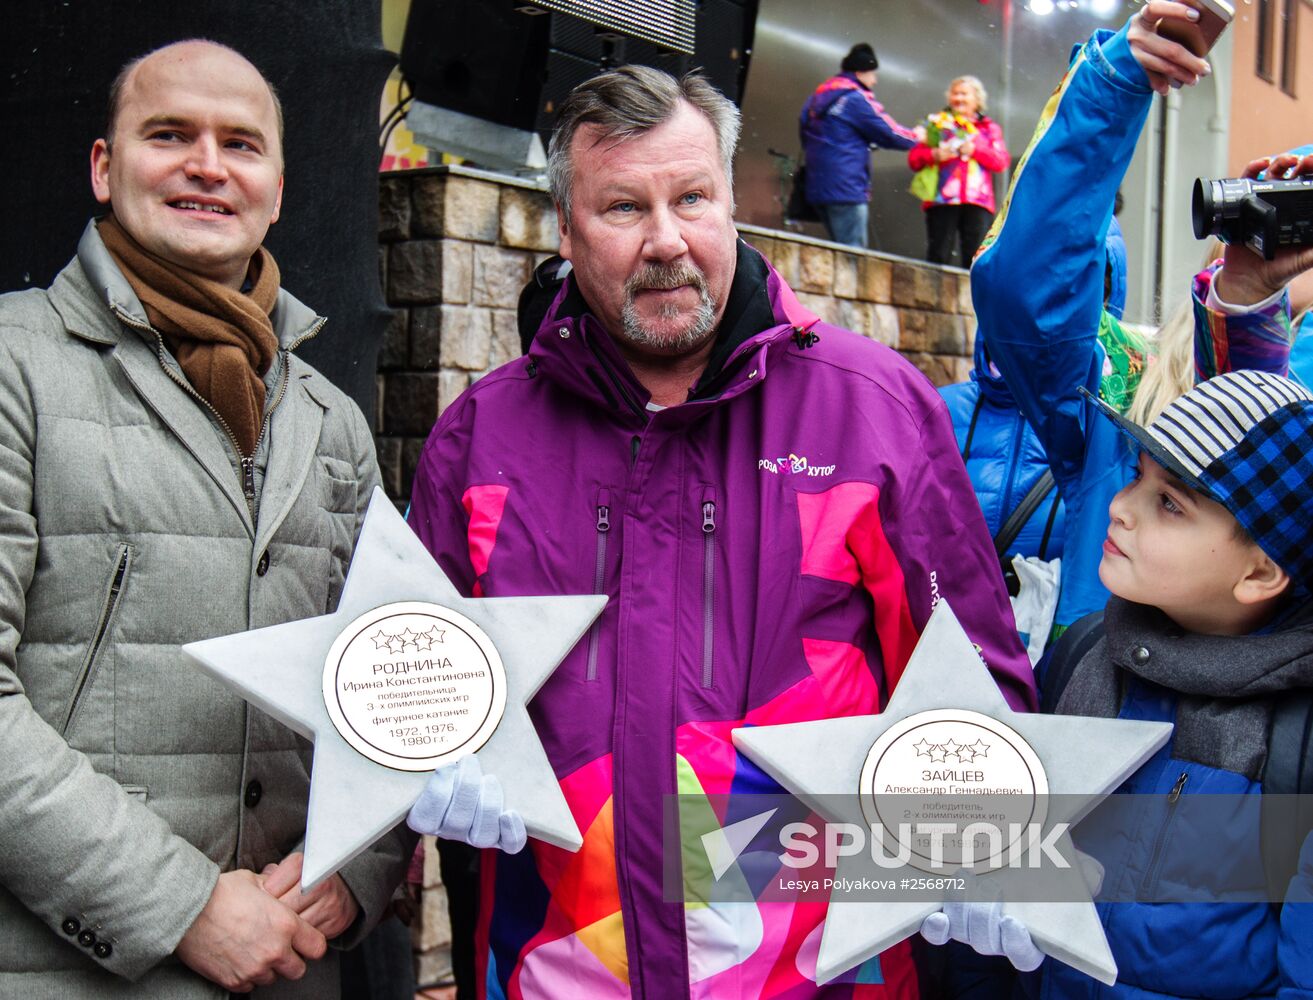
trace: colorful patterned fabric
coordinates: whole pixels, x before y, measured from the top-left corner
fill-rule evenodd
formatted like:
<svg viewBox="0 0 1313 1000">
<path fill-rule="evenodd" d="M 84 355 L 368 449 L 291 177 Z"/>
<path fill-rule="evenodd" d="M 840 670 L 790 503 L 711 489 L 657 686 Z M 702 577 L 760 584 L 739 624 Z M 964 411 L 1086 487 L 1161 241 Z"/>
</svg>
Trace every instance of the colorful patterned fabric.
<svg viewBox="0 0 1313 1000">
<path fill-rule="evenodd" d="M 1105 311 L 1100 314 L 1098 340 L 1104 351 L 1104 362 L 1098 397 L 1120 413 L 1125 413 L 1130 406 L 1144 372 L 1150 347 L 1143 336 L 1123 325 Z"/>
<path fill-rule="evenodd" d="M 1294 335 L 1289 309 L 1289 295 L 1286 291 L 1273 303 L 1243 315 L 1229 316 L 1207 309 L 1206 304 L 1212 279 L 1221 266 L 1220 259 L 1195 276 L 1193 291 L 1196 331 L 1195 342 L 1195 366 L 1197 378 L 1201 381 L 1227 371 L 1251 369 L 1286 375 L 1289 369 Z"/>
<path fill-rule="evenodd" d="M 826 906 L 808 901 L 722 903 L 671 900 L 662 862 L 672 856 L 685 884 L 696 886 L 706 865 L 698 844 L 666 843 L 664 829 L 671 801 L 691 817 L 731 822 L 734 795 L 784 791 L 734 749 L 729 733 L 737 727 L 880 711 L 937 599 L 948 598 L 1014 705 L 1033 705 L 1031 671 L 1015 634 L 992 546 L 960 460 L 944 407 L 922 374 L 884 346 L 816 320 L 754 250 L 741 244 L 731 301 L 748 301 L 736 346 L 715 379 L 715 394 L 655 412 L 645 409 L 649 396 L 568 282 L 549 311 L 529 354 L 480 380 L 444 413 L 425 448 L 415 480 L 410 523 L 459 589 L 495 596 L 595 592 L 599 562 L 607 609 L 529 707 L 584 840 L 576 855 L 533 841 L 521 855 L 485 854 L 477 947 L 483 994 L 491 998 L 751 997 L 915 999 L 916 983 L 909 945 L 901 946 L 830 984 L 815 983 L 815 962 Z M 750 851 L 723 877 L 756 886 L 782 868 L 778 855 Z"/>
</svg>

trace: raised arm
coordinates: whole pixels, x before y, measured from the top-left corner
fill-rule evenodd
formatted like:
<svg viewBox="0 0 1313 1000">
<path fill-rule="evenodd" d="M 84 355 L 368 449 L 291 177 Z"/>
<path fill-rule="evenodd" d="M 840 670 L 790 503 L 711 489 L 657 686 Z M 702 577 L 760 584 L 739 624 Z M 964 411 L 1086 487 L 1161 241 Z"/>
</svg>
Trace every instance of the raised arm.
<svg viewBox="0 0 1313 1000">
<path fill-rule="evenodd" d="M 1012 187 L 971 271 L 974 307 L 992 361 L 997 365 L 1043 443 L 1060 488 L 1072 488 L 1080 478 L 1085 460 L 1087 408 L 1078 390 L 1098 391 L 1106 357 L 1098 336 L 1102 319 L 1106 239 L 1115 193 L 1130 162 L 1153 92 L 1148 72 L 1170 71 L 1183 82 L 1194 82 L 1208 67 L 1180 46 L 1156 35 L 1146 27 L 1159 17 L 1183 16 L 1188 7 L 1165 0 L 1153 0 L 1118 33 L 1100 31 L 1077 52 L 1071 67 L 1046 106 L 1031 143 L 1016 169 Z"/>
</svg>

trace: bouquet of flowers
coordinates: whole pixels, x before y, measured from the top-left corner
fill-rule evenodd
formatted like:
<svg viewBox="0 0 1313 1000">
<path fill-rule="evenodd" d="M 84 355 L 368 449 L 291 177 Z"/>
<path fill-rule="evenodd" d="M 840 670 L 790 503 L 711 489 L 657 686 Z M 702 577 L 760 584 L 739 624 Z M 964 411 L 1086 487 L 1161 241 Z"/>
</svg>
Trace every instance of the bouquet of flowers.
<svg viewBox="0 0 1313 1000">
<path fill-rule="evenodd" d="M 966 140 L 978 134 L 979 130 L 975 122 L 958 116 L 948 109 L 928 115 L 924 123 L 926 135 L 925 142 L 932 150 L 945 143 L 955 150 Z M 935 200 L 939 184 L 939 165 L 934 163 L 916 172 L 908 191 L 923 202 Z"/>
</svg>

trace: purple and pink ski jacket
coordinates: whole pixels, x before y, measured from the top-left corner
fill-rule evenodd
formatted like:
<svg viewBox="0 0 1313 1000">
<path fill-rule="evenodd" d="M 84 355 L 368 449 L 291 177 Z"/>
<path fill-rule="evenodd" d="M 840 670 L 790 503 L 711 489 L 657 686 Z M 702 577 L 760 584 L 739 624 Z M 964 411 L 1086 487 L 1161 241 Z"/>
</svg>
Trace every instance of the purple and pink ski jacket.
<svg viewBox="0 0 1313 1000">
<path fill-rule="evenodd" d="M 735 750 L 729 735 L 735 727 L 874 713 L 884 706 L 937 599 L 947 597 L 1013 706 L 1034 707 L 1033 677 L 1018 640 L 988 532 L 962 464 L 944 405 L 921 372 L 883 345 L 816 320 L 754 250 L 740 243 L 738 272 L 723 326 L 739 325 L 737 345 L 687 403 L 656 411 L 610 338 L 567 281 L 539 329 L 530 353 L 479 380 L 443 414 L 425 446 L 415 478 L 410 523 L 458 588 L 477 596 L 607 593 L 605 613 L 539 692 L 530 711 L 584 839 L 576 855 L 535 841 L 519 855 L 484 852 L 477 957 L 482 994 L 490 998 L 861 997 L 915 999 L 918 987 L 907 942 L 824 987 L 813 980 L 825 905 L 788 902 L 685 905 L 663 899 L 663 842 L 663 813 L 669 796 L 783 791 Z"/>
</svg>

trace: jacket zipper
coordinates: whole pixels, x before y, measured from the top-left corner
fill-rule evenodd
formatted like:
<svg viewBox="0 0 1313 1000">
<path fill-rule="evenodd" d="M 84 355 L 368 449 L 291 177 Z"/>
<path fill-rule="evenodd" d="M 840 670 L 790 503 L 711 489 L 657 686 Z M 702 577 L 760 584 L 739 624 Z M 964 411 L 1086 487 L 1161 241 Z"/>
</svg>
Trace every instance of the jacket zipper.
<svg viewBox="0 0 1313 1000">
<path fill-rule="evenodd" d="M 1188 772 L 1183 771 L 1177 779 L 1167 797 L 1168 811 L 1156 840 L 1149 864 L 1141 883 L 1142 895 L 1147 895 L 1156 882 L 1164 851 L 1166 840 L 1184 787 L 1188 779 Z"/>
<path fill-rule="evenodd" d="M 714 578 L 715 556 L 716 508 L 714 492 L 708 488 L 704 490 L 701 506 L 703 541 L 703 572 L 702 576 L 703 614 L 702 688 L 712 688 L 714 677 L 713 644 L 714 634 Z"/>
<path fill-rule="evenodd" d="M 254 529 L 256 515 L 255 504 L 254 456 L 245 457 L 231 428 L 214 406 L 196 391 L 190 383 L 172 370 L 165 358 L 165 346 L 162 334 L 148 324 L 142 324 L 115 308 L 116 316 L 128 326 L 154 335 L 157 346 L 157 357 L 165 373 L 182 388 L 211 412 L 227 436 L 240 463 L 242 489 Z M 266 408 L 257 441 L 257 448 L 267 429 L 272 415 L 284 395 L 288 379 L 289 360 L 286 355 L 297 346 L 315 335 L 324 324 L 324 320 L 320 319 L 284 352 L 279 381 L 274 398 Z"/>
<path fill-rule="evenodd" d="M 60 731 L 62 736 L 67 733 L 82 702 L 82 698 L 92 679 L 100 648 L 112 622 L 129 564 L 130 548 L 125 542 L 119 545 L 116 568 L 100 614 L 86 658 L 79 673 L 73 694 Z"/>
<path fill-rule="evenodd" d="M 598 494 L 596 509 L 596 550 L 593 594 L 603 594 L 607 538 L 610 528 L 610 513 L 609 490 L 601 489 Z M 590 628 L 586 678 L 589 682 L 596 680 L 600 638 L 601 617 L 599 616 Z"/>
</svg>

